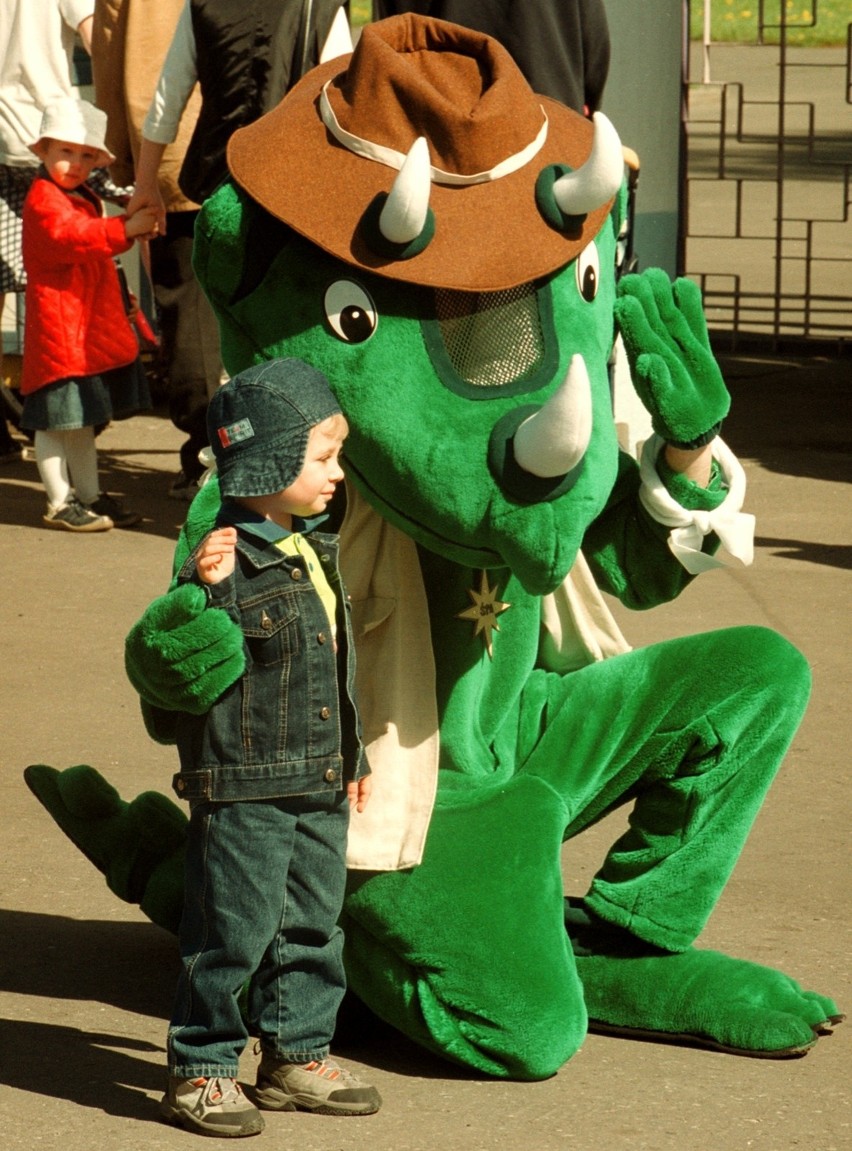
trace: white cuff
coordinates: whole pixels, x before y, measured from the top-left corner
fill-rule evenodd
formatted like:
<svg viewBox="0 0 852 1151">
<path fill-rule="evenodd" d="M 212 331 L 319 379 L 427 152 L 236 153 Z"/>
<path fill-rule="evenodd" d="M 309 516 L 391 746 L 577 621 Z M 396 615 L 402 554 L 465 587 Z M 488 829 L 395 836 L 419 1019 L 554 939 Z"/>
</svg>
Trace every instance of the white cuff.
<svg viewBox="0 0 852 1151">
<path fill-rule="evenodd" d="M 713 510 L 688 510 L 678 503 L 666 489 L 656 469 L 656 458 L 666 442 L 655 433 L 643 445 L 640 466 L 641 485 L 639 494 L 642 504 L 654 520 L 672 529 L 668 541 L 669 548 L 681 564 L 691 575 L 719 567 L 749 566 L 753 560 L 754 516 L 741 511 L 745 496 L 746 481 L 743 469 L 729 447 L 718 436 L 711 443 L 713 458 L 718 462 L 729 491 L 722 504 Z M 704 538 L 712 532 L 717 535 L 722 545 L 714 556 L 701 551 Z"/>
</svg>

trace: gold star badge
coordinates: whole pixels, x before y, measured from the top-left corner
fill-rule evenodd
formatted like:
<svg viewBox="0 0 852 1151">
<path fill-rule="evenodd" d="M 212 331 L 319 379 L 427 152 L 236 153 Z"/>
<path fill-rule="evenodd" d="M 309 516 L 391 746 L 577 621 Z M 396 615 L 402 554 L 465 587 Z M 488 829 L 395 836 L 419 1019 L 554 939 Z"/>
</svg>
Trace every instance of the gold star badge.
<svg viewBox="0 0 852 1151">
<path fill-rule="evenodd" d="M 492 631 L 500 631 L 497 616 L 509 608 L 511 604 L 500 601 L 497 597 L 498 589 L 497 585 L 492 589 L 489 585 L 487 571 L 482 571 L 479 591 L 468 589 L 468 593 L 472 601 L 472 606 L 456 614 L 456 618 L 472 620 L 475 625 L 474 638 L 481 633 L 490 659 L 493 658 L 492 641 Z"/>
</svg>

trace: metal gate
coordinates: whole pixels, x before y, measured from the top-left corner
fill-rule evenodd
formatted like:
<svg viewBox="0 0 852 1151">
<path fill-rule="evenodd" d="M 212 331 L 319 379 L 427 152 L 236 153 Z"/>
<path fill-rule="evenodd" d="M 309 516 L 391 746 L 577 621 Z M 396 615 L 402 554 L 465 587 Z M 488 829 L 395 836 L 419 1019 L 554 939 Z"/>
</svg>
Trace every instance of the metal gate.
<svg viewBox="0 0 852 1151">
<path fill-rule="evenodd" d="M 852 179 L 852 24 L 844 47 L 791 47 L 783 1 L 773 24 L 760 2 L 756 40 L 750 44 L 692 44 L 687 87 L 685 201 L 683 207 L 685 272 L 700 283 L 714 343 L 732 350 L 754 343 L 772 348 L 821 345 L 832 351 L 849 352 L 852 347 Z M 797 21 L 819 22 L 818 0 L 798 0 Z M 779 43 L 767 44 L 769 30 L 774 29 Z"/>
</svg>

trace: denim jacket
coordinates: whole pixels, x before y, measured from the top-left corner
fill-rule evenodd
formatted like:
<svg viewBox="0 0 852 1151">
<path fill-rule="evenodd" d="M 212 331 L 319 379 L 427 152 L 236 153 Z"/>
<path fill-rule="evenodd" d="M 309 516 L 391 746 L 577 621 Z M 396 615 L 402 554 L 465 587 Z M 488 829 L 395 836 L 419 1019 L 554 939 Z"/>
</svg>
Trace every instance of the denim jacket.
<svg viewBox="0 0 852 1151">
<path fill-rule="evenodd" d="M 246 672 L 201 716 L 179 713 L 177 739 L 181 770 L 173 779 L 177 795 L 191 801 L 259 800 L 341 789 L 347 781 L 369 774 L 354 699 L 354 656 L 349 602 L 342 587 L 338 567 L 338 538 L 306 527 L 305 536 L 313 546 L 337 598 L 337 652 L 325 609 L 302 557 L 285 555 L 273 543 L 283 532 L 245 510 L 226 505 L 218 523 L 231 523 L 238 531 L 235 573 L 222 582 L 205 586 L 211 610 L 226 610 L 244 633 Z M 178 574 L 178 582 L 197 580 L 194 552 Z"/>
</svg>

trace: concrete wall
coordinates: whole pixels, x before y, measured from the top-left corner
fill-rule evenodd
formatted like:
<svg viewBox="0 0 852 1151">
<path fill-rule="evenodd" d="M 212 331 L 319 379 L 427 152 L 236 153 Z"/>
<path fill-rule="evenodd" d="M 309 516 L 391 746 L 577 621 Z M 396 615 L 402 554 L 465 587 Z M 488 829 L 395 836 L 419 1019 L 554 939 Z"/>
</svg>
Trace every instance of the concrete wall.
<svg viewBox="0 0 852 1151">
<path fill-rule="evenodd" d="M 615 125 L 623 141 L 640 155 L 641 168 L 636 200 L 635 249 L 640 267 L 659 266 L 673 276 L 682 273 L 679 203 L 683 157 L 682 123 L 684 34 L 687 4 L 681 0 L 605 0 L 612 42 L 612 59 L 602 109 Z"/>
</svg>

